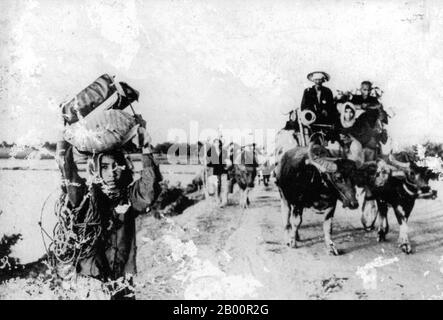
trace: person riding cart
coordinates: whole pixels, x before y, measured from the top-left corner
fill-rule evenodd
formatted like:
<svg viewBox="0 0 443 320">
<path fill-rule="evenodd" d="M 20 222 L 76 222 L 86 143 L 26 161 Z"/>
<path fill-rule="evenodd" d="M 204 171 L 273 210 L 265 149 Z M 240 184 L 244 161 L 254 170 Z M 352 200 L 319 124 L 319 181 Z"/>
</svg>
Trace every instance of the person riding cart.
<svg viewBox="0 0 443 320">
<path fill-rule="evenodd" d="M 354 95 L 350 93 L 348 101 L 355 105 L 359 109 L 361 113 L 357 120 L 357 124 L 353 130 L 357 138 L 359 139 L 366 149 L 367 156 L 365 157 L 369 160 L 374 158 L 381 153 L 382 144 L 386 144 L 388 136 L 386 128 L 384 127 L 388 122 L 388 115 L 379 99 L 382 95 L 382 91 L 377 87 L 373 87 L 373 84 L 369 81 L 362 81 L 358 94 Z"/>
<path fill-rule="evenodd" d="M 373 86 L 372 82 L 366 80 L 366 81 L 361 82 L 360 89 L 355 90 L 354 93 L 348 92 L 346 94 L 340 91 L 338 97 L 336 97 L 337 103 L 341 103 L 350 102 L 357 106 L 359 110 L 367 112 L 372 115 L 373 118 L 379 118 L 383 124 L 388 124 L 388 115 L 384 109 L 379 99 L 382 95 L 382 89 Z"/>
<path fill-rule="evenodd" d="M 295 110 L 291 110 L 288 115 L 290 115 L 289 116 L 288 120 L 283 128 L 283 130 L 294 130 L 295 132 L 299 132 L 300 130 L 299 124 L 297 120 L 297 114 Z"/>
<path fill-rule="evenodd" d="M 369 81 L 362 81 L 361 84 L 358 94 L 353 95 L 351 94 L 349 101 L 355 104 L 360 105 L 361 105 L 362 109 L 365 109 L 369 107 L 374 107 L 380 105 L 380 103 L 378 99 L 379 96 L 373 87 L 372 83 Z"/>
<path fill-rule="evenodd" d="M 338 113 L 335 104 L 333 95 L 331 90 L 323 85 L 323 83 L 330 80 L 330 76 L 326 72 L 320 71 L 316 71 L 308 74 L 307 79 L 315 83 L 313 86 L 305 89 L 304 91 L 300 109 L 302 113 L 307 114 L 306 111 L 311 111 L 314 115 L 310 115 L 313 119 L 313 123 L 310 125 L 311 133 L 322 132 L 325 136 L 325 140 L 330 140 L 332 141 L 337 140 L 337 136 L 334 130 L 334 128 L 338 120 Z"/>
</svg>

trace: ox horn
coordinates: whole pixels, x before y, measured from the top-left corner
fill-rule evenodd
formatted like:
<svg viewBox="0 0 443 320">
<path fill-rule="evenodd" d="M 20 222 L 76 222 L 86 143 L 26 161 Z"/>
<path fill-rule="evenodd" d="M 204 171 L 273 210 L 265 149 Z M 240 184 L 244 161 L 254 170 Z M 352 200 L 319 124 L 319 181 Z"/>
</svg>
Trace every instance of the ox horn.
<svg viewBox="0 0 443 320">
<path fill-rule="evenodd" d="M 392 153 L 390 153 L 388 157 L 389 161 L 395 166 L 398 168 L 406 170 L 410 170 L 410 163 L 401 162 L 395 159 Z"/>
<path fill-rule="evenodd" d="M 310 142 L 308 148 L 308 152 L 309 164 L 311 164 L 315 166 L 319 171 L 324 172 L 334 172 L 337 170 L 337 166 L 335 163 L 324 158 L 318 159 L 321 161 L 315 161 L 317 160 L 313 158 L 312 152 L 312 148 L 314 144 L 313 142 Z"/>
<path fill-rule="evenodd" d="M 395 177 L 405 177 L 405 169 L 399 169 L 398 167 L 391 164 L 389 164 L 384 160 L 380 159 L 378 165 L 379 168 L 382 167 L 389 169 L 391 171 L 391 175 Z"/>
</svg>

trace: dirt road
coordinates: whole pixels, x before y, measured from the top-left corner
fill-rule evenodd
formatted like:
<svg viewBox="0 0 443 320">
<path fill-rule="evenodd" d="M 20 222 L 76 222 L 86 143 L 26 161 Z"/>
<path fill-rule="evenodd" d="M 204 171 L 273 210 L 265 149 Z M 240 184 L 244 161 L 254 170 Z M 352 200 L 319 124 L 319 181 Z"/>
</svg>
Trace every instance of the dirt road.
<svg viewBox="0 0 443 320">
<path fill-rule="evenodd" d="M 333 239 L 342 253 L 339 257 L 326 254 L 323 241 L 322 224 L 323 216 L 308 211 L 304 213 L 300 235 L 302 239 L 300 248 L 294 249 L 287 247 L 284 242 L 281 216 L 279 210 L 279 197 L 276 187 L 257 186 L 251 194 L 251 208 L 242 210 L 238 205 L 238 195 L 233 195 L 230 206 L 219 208 L 207 201 L 201 202 L 185 211 L 182 215 L 161 221 L 143 217 L 138 231 L 139 298 L 234 299 L 246 298 L 251 299 L 443 299 L 443 199 L 431 201 L 418 200 L 410 221 L 410 237 L 415 252 L 410 255 L 403 254 L 397 246 L 398 228 L 393 212 L 387 213 L 391 223 L 391 230 L 385 243 L 377 243 L 375 232 L 365 232 L 361 227 L 359 209 L 353 211 L 338 209 L 334 221 Z"/>
</svg>

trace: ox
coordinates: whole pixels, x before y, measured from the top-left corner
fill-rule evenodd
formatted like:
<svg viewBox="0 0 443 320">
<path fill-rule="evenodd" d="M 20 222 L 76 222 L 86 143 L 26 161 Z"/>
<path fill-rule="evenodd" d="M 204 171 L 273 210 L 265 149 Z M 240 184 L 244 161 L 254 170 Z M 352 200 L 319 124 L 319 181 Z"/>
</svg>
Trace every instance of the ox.
<svg viewBox="0 0 443 320">
<path fill-rule="evenodd" d="M 355 181 L 357 185 L 365 185 L 370 192 L 367 199 L 375 199 L 376 203 L 376 213 L 378 210 L 378 219 L 377 238 L 379 242 L 386 240 L 386 236 L 389 231 L 389 226 L 387 217 L 388 207 L 392 207 L 400 227 L 398 240 L 399 246 L 404 253 L 409 254 L 412 250 L 408 235 L 408 227 L 407 223 L 417 198 L 436 198 L 437 192 L 431 189 L 428 184 L 429 180 L 438 178 L 437 174 L 433 173 L 430 169 L 416 165 L 410 156 L 406 152 L 402 152 L 396 155 L 390 154 L 388 159 L 379 159 L 374 170 L 373 164 L 368 164 L 366 168 L 361 168 L 360 171 L 366 171 L 366 176 L 361 172 L 357 175 L 361 181 Z M 363 210 L 362 215 L 362 222 L 365 228 L 369 230 L 373 228 L 377 215 L 373 214 L 374 210 Z M 371 172 L 368 173 L 368 167 Z"/>
<path fill-rule="evenodd" d="M 243 148 L 234 159 L 234 162 L 229 166 L 228 173 L 228 187 L 226 192 L 232 193 L 235 184 L 237 184 L 241 190 L 240 201 L 240 206 L 243 208 L 247 208 L 250 204 L 249 195 L 250 191 L 254 186 L 254 182 L 257 175 L 257 171 L 258 163 L 256 157 L 255 151 L 253 150 L 251 151 Z"/>
<path fill-rule="evenodd" d="M 275 171 L 276 181 L 281 197 L 281 207 L 284 224 L 287 234 L 287 244 L 291 247 L 296 248 L 300 240 L 299 231 L 302 221 L 303 208 L 313 208 L 316 212 L 325 214 L 323 226 L 325 241 L 328 251 L 334 255 L 340 254 L 331 238 L 332 222 L 338 198 L 342 201 L 344 207 L 356 209 L 358 204 L 355 194 L 355 189 L 350 178 L 356 167 L 353 161 L 345 159 L 334 159 L 328 158 L 329 152 L 321 146 L 311 144 L 307 147 L 295 147 L 285 151 L 279 160 Z"/>
</svg>

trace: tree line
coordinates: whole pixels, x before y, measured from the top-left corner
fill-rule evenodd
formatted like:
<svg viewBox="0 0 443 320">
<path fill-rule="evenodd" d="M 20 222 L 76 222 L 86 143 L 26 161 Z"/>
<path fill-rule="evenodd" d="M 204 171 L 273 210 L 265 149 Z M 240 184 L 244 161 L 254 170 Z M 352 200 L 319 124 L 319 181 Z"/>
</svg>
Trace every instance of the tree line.
<svg viewBox="0 0 443 320">
<path fill-rule="evenodd" d="M 153 152 L 158 154 L 165 155 L 171 150 L 178 156 L 179 154 L 184 155 L 197 157 L 197 154 L 200 153 L 204 145 L 202 142 L 198 141 L 198 142 L 193 144 L 185 143 L 180 143 L 164 142 L 156 144 L 153 149 Z M 443 143 L 440 143 L 428 141 L 422 145 L 425 149 L 425 156 L 437 156 L 443 159 Z M 56 143 L 47 141 L 41 146 L 55 152 L 56 147 Z M 1 141 L 0 148 L 11 148 L 17 145 L 14 143 L 9 143 L 5 141 Z M 416 146 L 412 146 L 408 148 L 405 148 L 409 151 L 416 152 L 417 150 Z M 210 147 L 210 143 L 206 143 L 208 151 Z M 224 144 L 224 148 L 228 147 Z M 28 146 L 30 148 L 34 148 L 32 146 Z M 170 148 L 174 146 L 173 150 Z"/>
<path fill-rule="evenodd" d="M 204 145 L 202 142 L 198 141 L 198 142 L 193 144 L 185 143 L 180 143 L 164 142 L 156 144 L 153 148 L 153 152 L 158 154 L 165 155 L 169 152 L 173 152 L 176 156 L 181 155 L 186 155 L 190 157 L 193 156 L 197 157 L 201 151 Z M 43 143 L 42 147 L 52 151 L 56 151 L 56 143 L 47 141 Z M 9 143 L 4 141 L 0 143 L 0 148 L 13 148 L 17 143 Z M 31 146 L 22 146 L 26 148 L 35 149 L 35 147 Z M 207 142 L 207 148 L 210 149 L 210 144 Z"/>
</svg>

